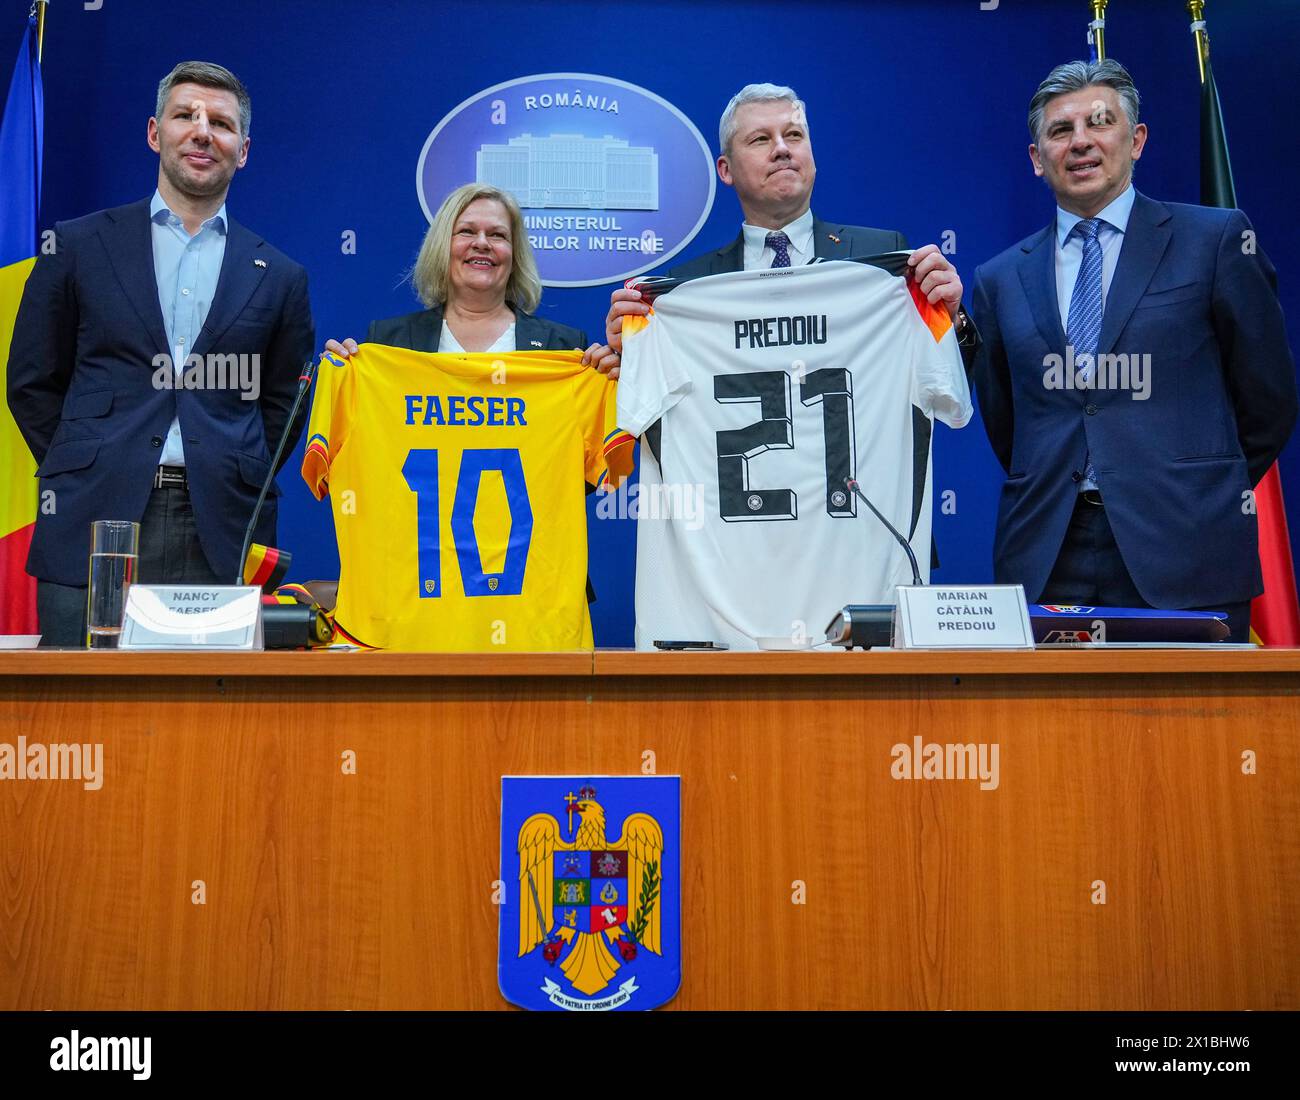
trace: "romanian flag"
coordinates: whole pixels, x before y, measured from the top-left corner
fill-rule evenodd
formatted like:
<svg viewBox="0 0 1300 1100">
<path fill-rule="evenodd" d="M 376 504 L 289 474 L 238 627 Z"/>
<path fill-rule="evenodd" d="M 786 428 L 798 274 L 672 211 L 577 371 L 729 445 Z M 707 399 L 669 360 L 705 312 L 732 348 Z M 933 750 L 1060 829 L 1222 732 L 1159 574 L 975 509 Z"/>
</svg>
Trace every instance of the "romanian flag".
<svg viewBox="0 0 1300 1100">
<path fill-rule="evenodd" d="M 1268 646 L 1300 647 L 1300 608 L 1281 483 L 1278 469 L 1275 463 L 1256 488 L 1255 497 L 1259 537 L 1259 553 L 1265 592 L 1251 603 L 1252 640 Z M 1201 100 L 1201 205 L 1234 208 L 1237 204 L 1220 101 L 1211 68 L 1207 57 Z"/>
<path fill-rule="evenodd" d="M 37 51 L 36 16 L 31 14 L 18 55 L 0 123 L 0 273 L 0 382 L 5 379 L 13 326 L 25 282 L 35 262 L 38 240 L 38 216 L 43 138 L 43 94 Z M 9 412 L 7 400 L 0 400 L 0 634 L 36 634 L 35 581 L 26 573 L 25 564 L 36 518 L 37 486 L 33 459 Z"/>
</svg>

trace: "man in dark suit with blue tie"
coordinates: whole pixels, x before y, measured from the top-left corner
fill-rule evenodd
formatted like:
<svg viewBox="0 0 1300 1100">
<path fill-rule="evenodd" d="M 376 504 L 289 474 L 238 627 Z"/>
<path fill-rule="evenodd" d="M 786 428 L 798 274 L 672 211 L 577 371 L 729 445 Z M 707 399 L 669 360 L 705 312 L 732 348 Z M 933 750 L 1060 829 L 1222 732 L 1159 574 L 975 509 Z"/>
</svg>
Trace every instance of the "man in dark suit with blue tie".
<svg viewBox="0 0 1300 1100">
<path fill-rule="evenodd" d="M 805 106 L 790 87 L 766 83 L 747 85 L 730 100 L 719 122 L 720 153 L 715 164 L 720 180 L 734 190 L 745 218 L 739 236 L 725 247 L 673 267 L 667 274 L 677 278 L 690 278 L 753 269 L 797 266 L 816 261 L 872 256 L 909 247 L 901 232 L 823 221 L 810 211 L 816 172 Z M 934 244 L 917 249 L 907 260 L 912 277 L 931 303 L 944 305 L 954 320 L 959 344 L 969 367 L 979 337 L 961 305 L 963 288 L 955 268 Z M 617 379 L 624 316 L 649 313 L 638 291 L 621 288 L 613 292 L 606 325 L 607 345 L 589 349 L 583 360 Z"/>
<path fill-rule="evenodd" d="M 38 464 L 41 502 L 27 568 L 38 580 L 38 615 L 44 645 L 84 645 L 89 527 L 96 518 L 140 521 L 139 580 L 148 583 L 231 583 L 239 569 L 239 546 L 279 436 L 286 426 L 301 370 L 313 355 L 314 337 L 305 270 L 225 214 L 225 201 L 233 174 L 247 163 L 251 106 L 247 90 L 232 72 L 208 62 L 185 62 L 163 79 L 146 138 L 161 160 L 154 197 L 57 225 L 54 251 L 39 258 L 26 284 L 14 330 L 8 367 L 9 406 Z M 276 508 L 270 498 L 254 535 L 259 542 L 275 540 Z M 291 427 L 289 454 L 302 422 Z"/>
<path fill-rule="evenodd" d="M 1023 585 L 1031 602 L 1227 611 L 1233 641 L 1248 641 L 1250 600 L 1262 590 L 1252 489 L 1272 464 L 1291 434 L 1297 411 L 1295 370 L 1275 289 L 1275 273 L 1242 212 L 1154 201 L 1132 188 L 1132 173 L 1148 135 L 1138 118 L 1139 95 L 1126 69 L 1111 60 L 1060 65 L 1042 82 L 1030 104 L 1031 160 L 1057 198 L 1054 222 L 975 271 L 974 316 L 984 341 L 974 368 L 975 387 L 989 440 L 1008 476 L 1000 500 L 994 551 L 995 579 Z"/>
</svg>

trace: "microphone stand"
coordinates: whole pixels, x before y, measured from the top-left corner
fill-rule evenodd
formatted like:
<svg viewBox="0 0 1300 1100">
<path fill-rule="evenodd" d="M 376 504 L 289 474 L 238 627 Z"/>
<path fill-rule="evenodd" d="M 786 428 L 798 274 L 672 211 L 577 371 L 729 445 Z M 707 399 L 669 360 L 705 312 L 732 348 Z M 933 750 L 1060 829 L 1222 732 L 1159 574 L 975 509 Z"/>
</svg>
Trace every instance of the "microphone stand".
<svg viewBox="0 0 1300 1100">
<path fill-rule="evenodd" d="M 892 604 L 876 605 L 846 605 L 827 627 L 827 640 L 850 649 L 859 646 L 866 649 L 878 647 L 887 648 L 893 644 L 893 622 L 896 606 Z M 865 504 L 871 512 L 890 533 L 904 550 L 911 568 L 914 587 L 923 585 L 917 560 L 909 543 L 862 491 L 857 481 L 851 477 L 845 477 L 844 485 Z"/>
<path fill-rule="evenodd" d="M 304 398 L 313 380 L 317 365 L 316 361 L 310 361 L 304 368 L 300 376 L 298 389 L 268 472 L 246 529 L 237 566 L 235 585 L 244 585 L 244 569 L 251 546 L 254 531 L 266 498 L 274 480 L 293 425 L 296 420 Z"/>
<path fill-rule="evenodd" d="M 917 560 L 909 543 L 863 493 L 857 481 L 850 477 L 846 477 L 844 483 L 855 495 L 863 501 L 875 516 L 889 531 L 902 547 L 907 556 L 913 575 L 913 586 L 919 587 L 923 585 Z"/>
</svg>

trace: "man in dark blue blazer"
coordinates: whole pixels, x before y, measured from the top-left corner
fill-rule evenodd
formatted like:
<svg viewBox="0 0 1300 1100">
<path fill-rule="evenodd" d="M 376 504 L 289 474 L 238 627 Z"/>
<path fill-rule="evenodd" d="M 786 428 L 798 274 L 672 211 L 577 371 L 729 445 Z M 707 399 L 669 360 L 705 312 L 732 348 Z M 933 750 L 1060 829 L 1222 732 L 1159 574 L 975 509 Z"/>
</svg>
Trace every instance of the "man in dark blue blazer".
<svg viewBox="0 0 1300 1100">
<path fill-rule="evenodd" d="M 239 572 L 239 547 L 274 448 L 287 423 L 301 368 L 312 358 L 314 337 L 305 270 L 225 214 L 225 199 L 234 173 L 247 162 L 251 105 L 242 83 L 225 68 L 187 61 L 162 81 L 147 140 L 161 160 L 154 198 L 58 224 L 54 251 L 39 257 L 26 285 L 15 325 L 8 365 L 8 399 L 12 413 L 39 466 L 41 502 L 27 567 L 38 580 L 38 615 L 45 645 L 84 645 L 89 528 L 96 518 L 140 521 L 139 580 L 148 583 L 231 583 Z M 271 497 L 254 535 L 263 544 L 275 541 L 276 507 Z M 289 454 L 302 422 L 291 426 Z"/>
<path fill-rule="evenodd" d="M 725 247 L 675 266 L 666 273 L 671 277 L 688 278 L 753 269 L 804 265 L 816 259 L 834 260 L 876 255 L 909 247 L 901 232 L 822 221 L 810 209 L 816 171 L 805 107 L 791 88 L 770 84 L 750 84 L 732 97 L 719 122 L 718 177 L 735 191 L 745 219 L 739 236 Z M 932 303 L 943 304 L 953 318 L 964 357 L 969 368 L 979 337 L 961 305 L 963 288 L 956 270 L 935 244 L 919 248 L 908 258 L 913 278 Z M 589 350 L 584 360 L 617 379 L 623 316 L 649 313 L 638 292 L 621 288 L 613 292 L 606 324 L 607 345 Z"/>
<path fill-rule="evenodd" d="M 1031 160 L 1054 193 L 1059 206 L 1052 224 L 976 269 L 973 312 L 984 341 L 973 371 L 981 412 L 993 450 L 1008 474 L 1000 499 L 994 551 L 996 580 L 1023 584 L 1031 602 L 1228 611 L 1233 640 L 1249 639 L 1249 601 L 1262 590 L 1252 489 L 1273 463 L 1293 430 L 1297 408 L 1295 370 L 1275 289 L 1275 273 L 1242 212 L 1158 202 L 1133 190 L 1132 171 L 1146 140 L 1134 84 L 1122 65 L 1109 61 L 1068 63 L 1052 71 L 1030 102 Z"/>
</svg>

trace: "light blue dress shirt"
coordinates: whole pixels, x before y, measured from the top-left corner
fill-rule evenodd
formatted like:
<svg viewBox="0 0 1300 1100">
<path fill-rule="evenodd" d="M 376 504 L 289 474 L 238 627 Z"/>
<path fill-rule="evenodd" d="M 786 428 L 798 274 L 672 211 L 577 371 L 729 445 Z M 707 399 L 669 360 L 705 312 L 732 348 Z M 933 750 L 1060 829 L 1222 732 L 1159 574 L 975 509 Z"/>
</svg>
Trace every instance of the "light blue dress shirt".
<svg viewBox="0 0 1300 1100">
<path fill-rule="evenodd" d="M 191 237 L 179 216 L 172 212 L 156 189 L 150 206 L 153 261 L 162 316 L 178 382 L 189 354 L 207 317 L 217 286 L 226 245 L 227 222 L 225 205 Z M 159 465 L 184 465 L 185 460 L 179 419 L 174 417 L 160 455 Z"/>
<path fill-rule="evenodd" d="M 1056 218 L 1056 285 L 1062 330 L 1066 331 L 1070 301 L 1082 261 L 1083 241 L 1079 236 L 1070 236 L 1075 225 L 1083 219 L 1078 215 L 1065 211 L 1058 206 Z M 1135 193 L 1131 183 L 1127 189 L 1096 215 L 1103 222 L 1097 237 L 1102 250 L 1102 294 L 1103 310 L 1122 246 L 1123 238 L 1135 199 Z"/>
<path fill-rule="evenodd" d="M 1068 317 L 1070 302 L 1082 263 L 1084 242 L 1081 236 L 1071 236 L 1072 230 L 1083 218 L 1058 207 L 1056 223 L 1057 241 L 1055 270 L 1058 301 L 1062 330 L 1068 332 Z M 1102 252 L 1102 302 L 1103 314 L 1111 280 L 1116 269 L 1129 217 L 1134 203 L 1135 193 L 1131 183 L 1126 190 L 1095 216 L 1102 221 L 1097 236 Z M 1078 487 L 1080 492 L 1099 489 L 1099 485 L 1091 476 L 1084 476 Z M 1090 458 L 1085 473 L 1093 472 Z"/>
</svg>

